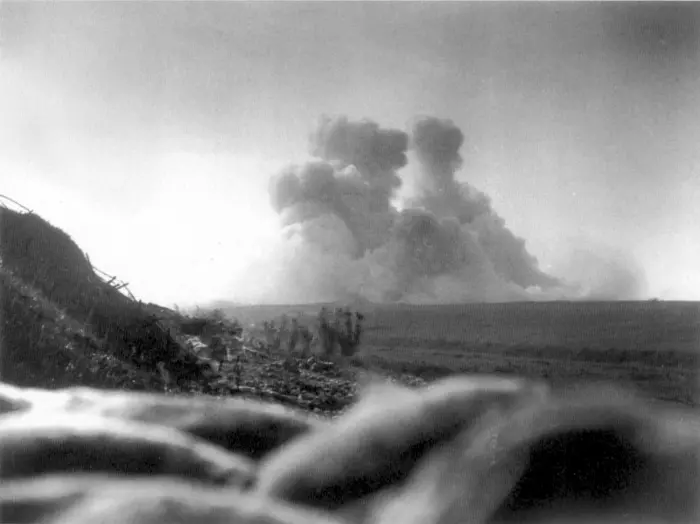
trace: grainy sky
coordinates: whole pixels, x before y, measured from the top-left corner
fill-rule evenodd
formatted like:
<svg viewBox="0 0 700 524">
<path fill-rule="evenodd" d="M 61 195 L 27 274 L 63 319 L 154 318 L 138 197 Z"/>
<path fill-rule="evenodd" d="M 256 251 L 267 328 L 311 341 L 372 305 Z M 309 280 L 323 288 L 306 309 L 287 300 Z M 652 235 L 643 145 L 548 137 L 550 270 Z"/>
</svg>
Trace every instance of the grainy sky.
<svg viewBox="0 0 700 524">
<path fill-rule="evenodd" d="M 369 118 L 383 127 L 403 129 L 418 114 L 450 119 L 464 132 L 463 166 L 456 176 L 491 196 L 493 208 L 540 262 L 540 268 L 563 276 L 585 274 L 585 257 L 571 259 L 571 253 L 591 252 L 625 261 L 643 271 L 647 296 L 700 300 L 700 8 L 696 3 L 345 3 L 131 2 L 1 3 L 0 8 L 0 193 L 13 197 L 68 232 L 99 267 L 128 281 L 136 295 L 168 305 L 212 298 L 236 298 L 236 282 L 246 278 L 246 265 L 270 247 L 280 228 L 267 193 L 269 177 L 290 162 L 308 159 L 308 136 L 320 114 L 345 115 L 352 120 Z"/>
</svg>

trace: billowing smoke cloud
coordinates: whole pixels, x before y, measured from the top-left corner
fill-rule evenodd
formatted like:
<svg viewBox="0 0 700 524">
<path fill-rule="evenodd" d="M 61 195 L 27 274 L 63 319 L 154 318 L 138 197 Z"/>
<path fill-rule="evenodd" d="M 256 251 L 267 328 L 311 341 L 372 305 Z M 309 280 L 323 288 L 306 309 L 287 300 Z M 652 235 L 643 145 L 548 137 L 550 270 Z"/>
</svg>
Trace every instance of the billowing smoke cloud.
<svg viewBox="0 0 700 524">
<path fill-rule="evenodd" d="M 603 289 L 630 294 L 628 289 L 613 289 L 618 286 L 634 287 L 633 278 L 625 285 L 624 266 L 616 265 L 608 283 L 604 278 L 593 287 L 567 284 L 541 270 L 536 259 L 527 252 L 525 241 L 513 234 L 492 207 L 488 196 L 455 177 L 463 162 L 460 152 L 465 136 L 451 121 L 429 117 L 415 118 L 409 134 L 400 130 L 384 129 L 372 121 L 350 122 L 346 117 L 322 117 L 311 136 L 310 151 L 317 160 L 287 167 L 270 180 L 270 203 L 281 219 L 284 239 L 269 259 L 255 268 L 266 276 L 264 284 L 256 277 L 254 289 L 239 289 L 237 294 L 256 302 L 297 303 L 361 298 L 376 301 L 402 301 L 418 303 L 530 300 L 584 297 L 584 293 L 599 293 Z M 413 190 L 398 209 L 395 200 L 402 181 L 398 171 L 407 166 L 409 148 L 417 162 L 408 167 L 415 177 Z"/>
<path fill-rule="evenodd" d="M 524 240 L 517 237 L 506 227 L 504 220 L 493 211 L 488 197 L 466 183 L 457 182 L 454 175 L 463 163 L 459 151 L 464 141 L 463 133 L 450 121 L 433 118 L 420 118 L 415 121 L 412 133 L 412 142 L 420 165 L 417 189 L 418 195 L 411 201 L 412 205 L 424 208 L 438 217 L 457 220 L 464 230 L 472 233 L 481 249 L 492 265 L 498 276 L 506 282 L 525 288 L 536 286 L 546 288 L 558 284 L 557 280 L 544 274 L 538 267 L 537 260 L 526 251 Z"/>
<path fill-rule="evenodd" d="M 553 264 L 552 272 L 571 282 L 575 282 L 577 287 L 577 295 L 588 300 L 636 300 L 644 298 L 647 292 L 647 283 L 643 270 L 630 255 L 582 236 L 577 236 L 564 243 L 562 257 Z"/>
<path fill-rule="evenodd" d="M 284 226 L 309 222 L 328 214 L 337 215 L 352 235 L 353 241 L 348 254 L 357 257 L 384 244 L 388 239 L 395 212 L 391 205 L 391 198 L 401 182 L 396 170 L 407 164 L 408 135 L 401 131 L 380 129 L 378 125 L 370 121 L 350 122 L 345 118 L 322 117 L 316 130 L 311 137 L 311 154 L 323 160 L 300 166 L 291 166 L 272 180 L 270 189 L 272 206 L 281 215 Z"/>
</svg>

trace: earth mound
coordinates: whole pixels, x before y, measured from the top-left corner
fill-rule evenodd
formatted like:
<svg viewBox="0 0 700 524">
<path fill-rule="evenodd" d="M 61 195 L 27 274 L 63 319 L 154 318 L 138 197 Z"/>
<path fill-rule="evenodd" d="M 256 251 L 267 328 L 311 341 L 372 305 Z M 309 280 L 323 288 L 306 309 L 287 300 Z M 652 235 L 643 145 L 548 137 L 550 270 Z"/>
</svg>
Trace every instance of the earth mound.
<svg viewBox="0 0 700 524">
<path fill-rule="evenodd" d="M 78 382 L 113 387 L 150 389 L 154 387 L 152 375 L 158 370 L 158 363 L 163 362 L 170 374 L 180 382 L 202 380 L 203 371 L 196 358 L 188 354 L 169 332 L 155 322 L 153 312 L 141 303 L 126 296 L 98 276 L 87 257 L 69 235 L 33 213 L 23 213 L 0 207 L 0 282 L 2 294 L 2 337 L 3 347 L 0 371 L 3 380 L 26 385 L 59 386 Z"/>
<path fill-rule="evenodd" d="M 81 385 L 105 389 L 139 390 L 174 393 L 201 393 L 219 396 L 239 396 L 286 404 L 325 416 L 338 415 L 354 402 L 357 385 L 366 371 L 354 362 L 316 355 L 296 355 L 281 347 L 271 347 L 260 333 L 243 328 L 237 320 L 229 319 L 215 310 L 190 316 L 156 304 L 144 303 L 125 295 L 96 272 L 87 256 L 69 235 L 32 212 L 19 212 L 0 206 L 0 342 L 0 380 L 24 387 L 58 388 Z M 405 375 L 387 373 L 390 379 L 410 385 L 422 385 L 422 380 Z"/>
</svg>

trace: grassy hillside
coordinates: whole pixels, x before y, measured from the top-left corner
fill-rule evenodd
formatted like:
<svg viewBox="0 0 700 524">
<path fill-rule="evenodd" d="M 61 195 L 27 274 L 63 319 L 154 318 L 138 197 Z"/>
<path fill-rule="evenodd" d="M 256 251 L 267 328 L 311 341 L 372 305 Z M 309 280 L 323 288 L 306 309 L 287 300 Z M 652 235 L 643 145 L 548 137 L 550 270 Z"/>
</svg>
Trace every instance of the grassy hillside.
<svg viewBox="0 0 700 524">
<path fill-rule="evenodd" d="M 185 352 L 173 337 L 154 322 L 150 311 L 141 304 L 123 295 L 96 275 L 87 257 L 68 234 L 33 213 L 19 213 L 0 206 L 0 344 L 0 379 L 20 385 L 59 386 L 80 383 L 88 385 L 102 384 L 106 387 L 152 388 L 158 362 L 164 362 L 169 372 L 180 381 L 202 381 L 202 372 L 195 358 Z"/>
<path fill-rule="evenodd" d="M 222 318 L 216 311 L 202 312 L 202 316 L 191 317 L 155 304 L 146 304 L 124 294 L 96 273 L 87 256 L 67 233 L 31 212 L 18 212 L 2 207 L 0 202 L 0 381 L 20 386 L 55 388 L 75 386 L 221 396 L 239 396 L 280 403 L 313 412 L 319 416 L 337 416 L 353 401 L 358 369 L 342 358 L 332 363 L 314 356 L 291 355 L 270 347 L 241 329 L 234 320 Z M 413 377 L 394 377 L 410 384 L 421 383 Z"/>
</svg>

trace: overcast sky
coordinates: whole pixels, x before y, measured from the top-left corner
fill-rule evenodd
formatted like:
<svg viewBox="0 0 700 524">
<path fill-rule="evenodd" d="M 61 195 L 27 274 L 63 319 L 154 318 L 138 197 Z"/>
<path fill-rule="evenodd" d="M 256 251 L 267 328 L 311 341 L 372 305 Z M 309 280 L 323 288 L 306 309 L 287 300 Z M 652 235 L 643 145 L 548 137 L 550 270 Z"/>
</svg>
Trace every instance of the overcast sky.
<svg viewBox="0 0 700 524">
<path fill-rule="evenodd" d="M 246 3 L 154 2 L 0 3 L 0 192 L 15 198 L 70 234 L 100 268 L 127 281 L 138 296 L 168 304 L 211 298 L 232 298 L 246 263 L 267 247 L 279 229 L 267 195 L 268 177 L 290 162 L 307 159 L 309 133 L 320 114 L 339 114 L 401 129 L 417 114 L 452 119 L 465 135 L 464 164 L 458 176 L 491 196 L 494 208 L 546 269 L 555 269 L 577 246 L 622 252 L 645 272 L 649 296 L 700 300 L 700 4 L 497 3 Z"/>
</svg>

